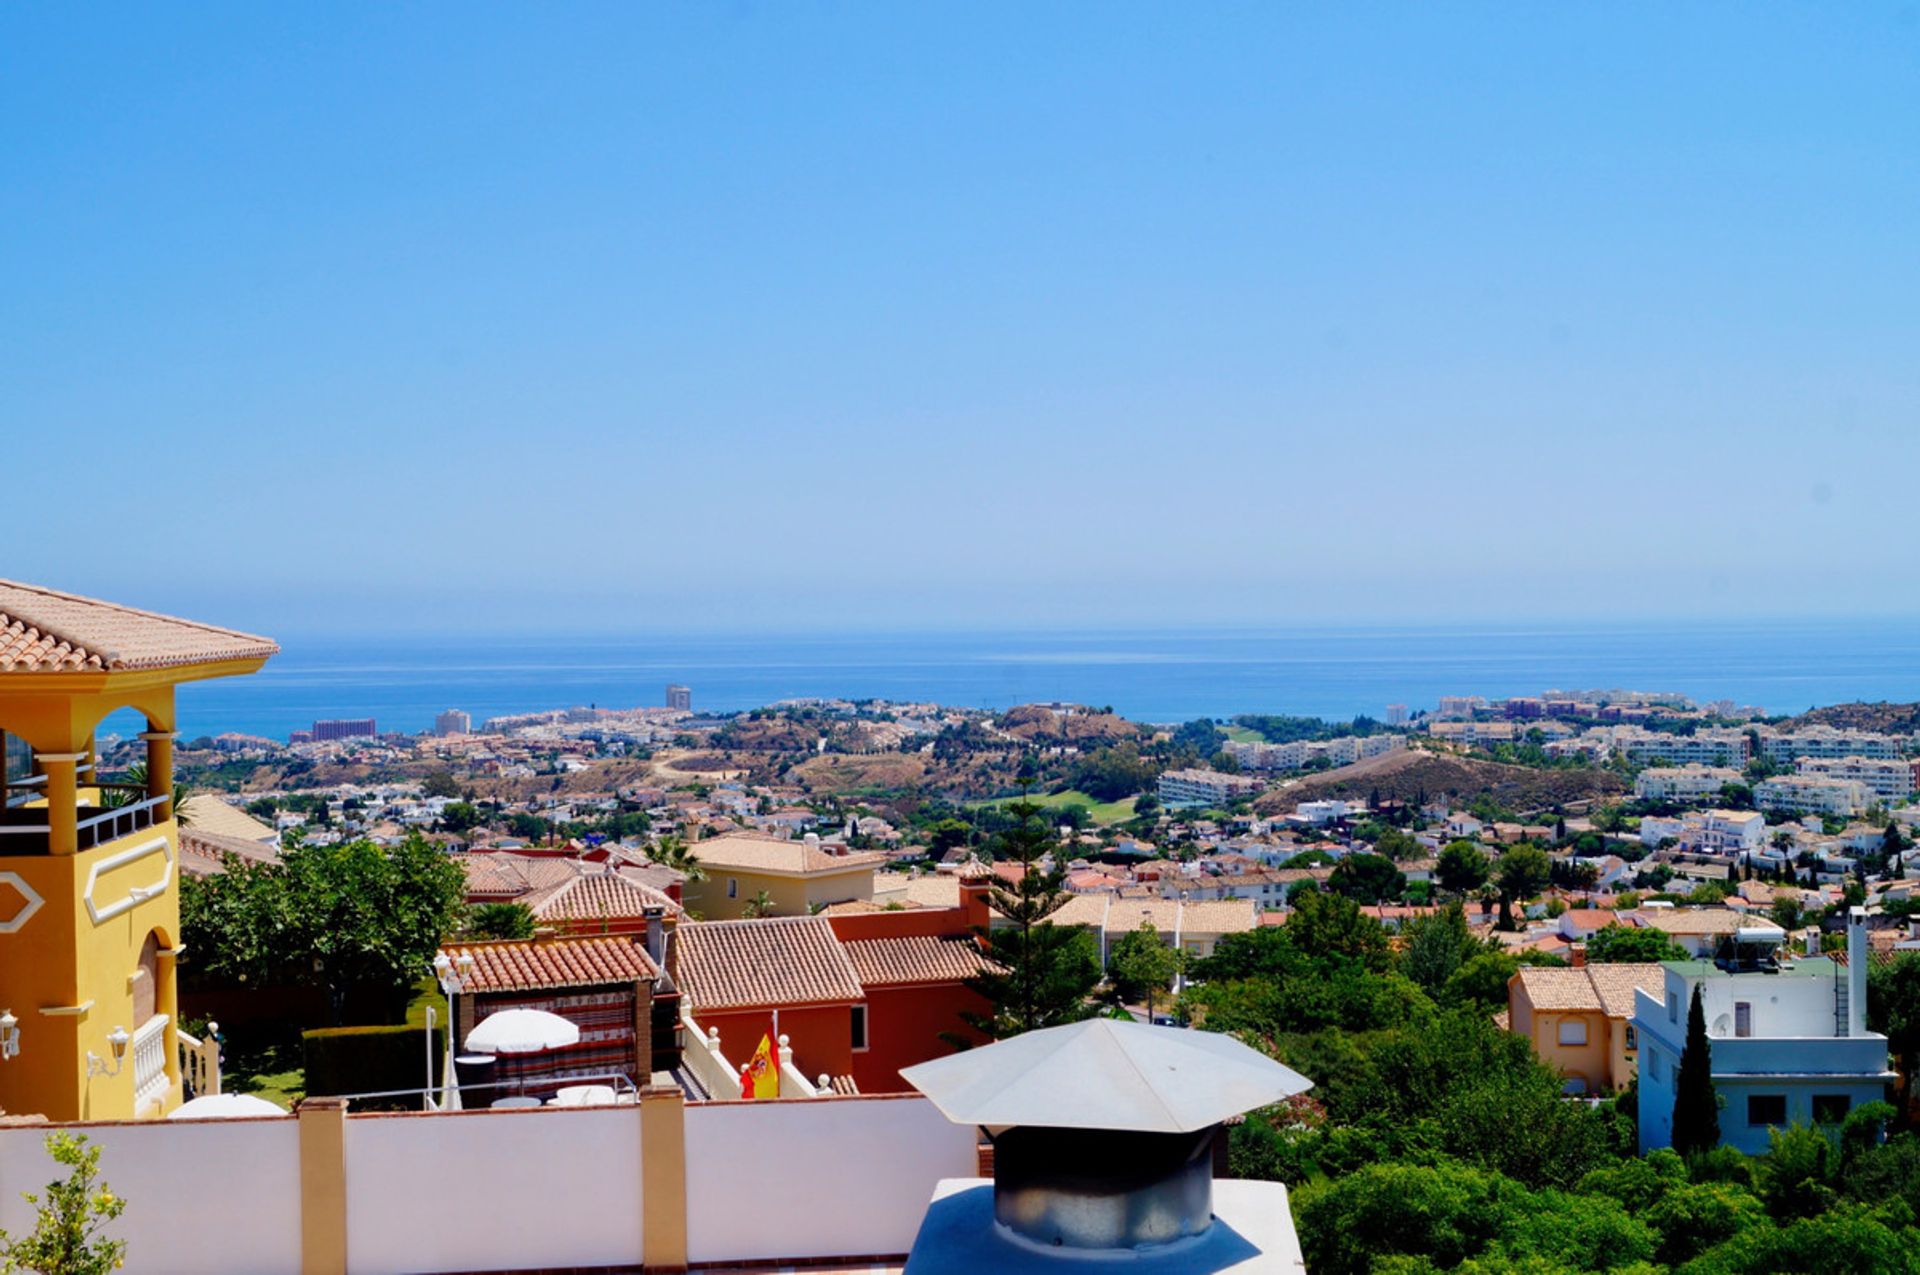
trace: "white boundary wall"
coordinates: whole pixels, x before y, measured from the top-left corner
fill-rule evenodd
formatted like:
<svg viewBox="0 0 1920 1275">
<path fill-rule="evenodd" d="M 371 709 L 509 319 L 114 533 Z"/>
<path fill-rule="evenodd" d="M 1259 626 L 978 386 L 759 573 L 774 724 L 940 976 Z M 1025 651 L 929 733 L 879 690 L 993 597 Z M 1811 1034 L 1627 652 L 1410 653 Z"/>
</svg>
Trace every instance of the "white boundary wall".
<svg viewBox="0 0 1920 1275">
<path fill-rule="evenodd" d="M 349 1269 L 357 1275 L 390 1275 L 419 1270 L 481 1271 L 634 1264 L 641 1252 L 642 1210 L 639 1108 L 625 1106 L 429 1115 L 354 1115 L 346 1121 L 346 1174 Z"/>
<path fill-rule="evenodd" d="M 0 1226 L 17 1236 L 33 1229 L 33 1211 L 21 1198 L 21 1191 L 42 1192 L 47 1183 L 67 1174 L 44 1153 L 44 1138 L 54 1130 L 81 1134 L 101 1149 L 101 1177 L 128 1206 L 109 1234 L 129 1241 L 128 1270 L 136 1275 L 260 1275 L 301 1269 L 301 1197 L 297 1120 L 288 1117 L 234 1120 L 137 1122 L 70 1126 L 25 1125 L 0 1129 Z"/>
<path fill-rule="evenodd" d="M 914 1098 L 843 1098 L 692 1105 L 686 1109 L 688 1259 L 691 1263 L 903 1254 L 908 1251 L 939 1179 L 977 1176 L 977 1130 L 949 1122 L 929 1100 Z"/>
</svg>

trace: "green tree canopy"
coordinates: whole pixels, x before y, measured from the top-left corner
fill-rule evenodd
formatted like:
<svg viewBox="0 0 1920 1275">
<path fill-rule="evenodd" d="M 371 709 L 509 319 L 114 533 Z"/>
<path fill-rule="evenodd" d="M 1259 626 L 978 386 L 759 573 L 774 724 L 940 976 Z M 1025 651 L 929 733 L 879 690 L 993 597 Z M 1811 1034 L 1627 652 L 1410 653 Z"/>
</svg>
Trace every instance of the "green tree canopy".
<svg viewBox="0 0 1920 1275">
<path fill-rule="evenodd" d="M 1490 860 L 1472 841 L 1456 840 L 1447 844 L 1438 856 L 1435 869 L 1435 879 L 1442 889 L 1457 895 L 1466 895 L 1476 892 L 1488 882 L 1491 870 Z"/>
<path fill-rule="evenodd" d="M 524 904 L 516 902 L 493 902 L 476 905 L 467 914 L 464 932 L 468 937 L 488 940 L 521 939 L 533 937 L 536 927 L 534 913 Z"/>
<path fill-rule="evenodd" d="M 462 916 L 466 877 L 459 864 L 415 834 L 390 849 L 364 839 L 325 846 L 298 843 L 283 851 L 281 863 L 245 863 L 230 858 L 222 874 L 182 881 L 182 937 L 196 954 L 195 968 L 212 977 L 261 987 L 317 980 L 328 989 L 333 1018 L 337 1022 L 348 988 L 365 985 L 400 992 L 427 974 L 440 943 L 455 931 Z"/>
<path fill-rule="evenodd" d="M 1181 954 L 1163 939 L 1150 922 L 1143 921 L 1139 928 L 1123 936 L 1110 946 L 1107 973 L 1122 1000 L 1144 999 L 1150 1016 L 1156 994 L 1170 991 L 1170 984 L 1182 967 Z"/>
<path fill-rule="evenodd" d="M 1328 882 L 1329 890 L 1363 904 L 1377 904 L 1384 900 L 1398 898 L 1405 891 L 1406 877 L 1390 859 L 1375 853 L 1347 854 L 1335 865 Z"/>
<path fill-rule="evenodd" d="M 1611 924 L 1589 936 L 1587 943 L 1587 960 L 1591 963 L 1651 962 L 1687 959 L 1688 953 L 1662 930 Z"/>
</svg>

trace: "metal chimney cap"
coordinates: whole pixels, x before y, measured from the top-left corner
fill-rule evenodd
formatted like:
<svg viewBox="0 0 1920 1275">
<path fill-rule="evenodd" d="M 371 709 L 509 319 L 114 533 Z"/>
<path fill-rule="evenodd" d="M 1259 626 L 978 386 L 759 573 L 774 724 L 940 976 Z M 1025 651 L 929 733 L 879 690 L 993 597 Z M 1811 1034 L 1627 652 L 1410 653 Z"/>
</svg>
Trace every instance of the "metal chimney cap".
<svg viewBox="0 0 1920 1275">
<path fill-rule="evenodd" d="M 995 1126 L 1036 1126 L 1169 1133 L 1197 1131 L 1252 1109 L 1271 1105 L 1312 1088 L 1312 1082 L 1227 1034 L 1152 1026 L 1111 1019 L 1095 1019 L 1033 1032 L 903 1069 L 901 1075 L 956 1123 Z"/>
</svg>

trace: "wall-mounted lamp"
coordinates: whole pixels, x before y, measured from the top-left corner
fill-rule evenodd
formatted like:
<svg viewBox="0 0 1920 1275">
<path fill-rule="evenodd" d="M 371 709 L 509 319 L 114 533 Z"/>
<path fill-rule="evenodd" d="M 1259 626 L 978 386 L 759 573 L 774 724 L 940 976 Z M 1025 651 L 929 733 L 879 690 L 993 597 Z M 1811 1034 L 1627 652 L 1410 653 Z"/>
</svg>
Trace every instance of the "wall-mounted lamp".
<svg viewBox="0 0 1920 1275">
<path fill-rule="evenodd" d="M 17 1017 L 8 1010 L 0 1010 L 0 1061 L 17 1057 L 20 1051 L 20 1031 Z"/>
<path fill-rule="evenodd" d="M 107 1037 L 112 1053 L 112 1066 L 91 1051 L 86 1053 L 87 1076 L 117 1076 L 123 1067 L 130 1036 L 123 1027 L 115 1026 Z"/>
</svg>

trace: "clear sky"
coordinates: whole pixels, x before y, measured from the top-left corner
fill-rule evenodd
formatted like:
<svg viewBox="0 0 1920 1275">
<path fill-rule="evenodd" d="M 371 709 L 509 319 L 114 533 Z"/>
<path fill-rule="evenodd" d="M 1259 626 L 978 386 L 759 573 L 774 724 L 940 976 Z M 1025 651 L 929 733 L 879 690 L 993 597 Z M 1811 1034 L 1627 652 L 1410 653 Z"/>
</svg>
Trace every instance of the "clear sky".
<svg viewBox="0 0 1920 1275">
<path fill-rule="evenodd" d="M 8 6 L 0 10 L 0 574 L 272 631 L 895 625 L 1139 625 L 1916 612 L 1912 493 L 1920 455 L 1920 7 L 1874 4 L 963 4 Z"/>
</svg>

